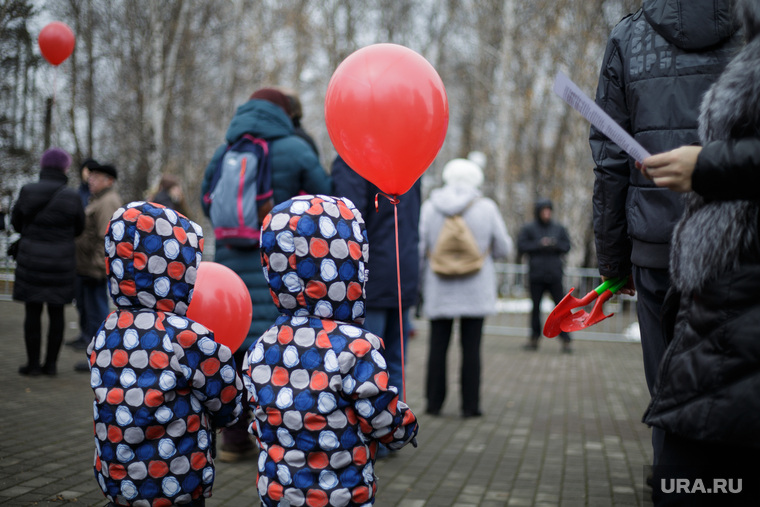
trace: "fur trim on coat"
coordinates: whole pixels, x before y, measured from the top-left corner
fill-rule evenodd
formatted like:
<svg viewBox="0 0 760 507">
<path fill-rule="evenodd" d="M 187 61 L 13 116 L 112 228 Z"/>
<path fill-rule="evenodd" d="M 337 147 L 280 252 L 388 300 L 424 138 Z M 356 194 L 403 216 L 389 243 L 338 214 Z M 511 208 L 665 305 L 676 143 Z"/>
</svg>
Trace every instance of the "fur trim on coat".
<svg viewBox="0 0 760 507">
<path fill-rule="evenodd" d="M 758 241 L 758 221 L 760 217 L 760 203 L 751 201 L 717 201 L 707 202 L 694 192 L 685 197 L 686 209 L 674 232 L 670 268 L 673 284 L 681 293 L 691 293 L 704 287 L 706 283 L 717 278 L 722 274 L 737 269 L 743 254 L 748 253 Z M 727 67 L 725 71 L 704 97 L 700 114 L 700 137 L 703 145 L 709 141 L 756 136 L 760 136 L 760 37 L 756 37 L 746 45 Z"/>
</svg>

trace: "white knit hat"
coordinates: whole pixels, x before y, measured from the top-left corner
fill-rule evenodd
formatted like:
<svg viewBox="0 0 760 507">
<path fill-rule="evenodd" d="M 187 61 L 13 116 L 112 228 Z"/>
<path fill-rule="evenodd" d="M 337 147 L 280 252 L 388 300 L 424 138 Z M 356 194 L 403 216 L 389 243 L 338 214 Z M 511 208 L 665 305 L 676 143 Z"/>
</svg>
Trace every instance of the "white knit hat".
<svg viewBox="0 0 760 507">
<path fill-rule="evenodd" d="M 460 186 L 468 186 L 478 188 L 483 182 L 484 178 L 482 170 L 475 162 L 466 159 L 459 158 L 449 161 L 445 166 L 442 175 L 445 185 Z"/>
</svg>

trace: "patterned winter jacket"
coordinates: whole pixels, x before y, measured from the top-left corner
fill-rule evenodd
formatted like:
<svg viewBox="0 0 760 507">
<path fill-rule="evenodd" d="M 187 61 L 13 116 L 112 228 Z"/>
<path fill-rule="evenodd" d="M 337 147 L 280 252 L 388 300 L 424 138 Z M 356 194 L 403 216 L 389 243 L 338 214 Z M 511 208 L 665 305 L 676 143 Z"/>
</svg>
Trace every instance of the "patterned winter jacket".
<svg viewBox="0 0 760 507">
<path fill-rule="evenodd" d="M 374 464 L 378 441 L 398 450 L 415 437 L 418 427 L 415 415 L 399 398 L 395 387 L 389 386 L 382 339 L 360 327 L 364 317 L 366 269 L 369 248 L 363 219 L 350 200 L 325 196 L 300 196 L 276 206 L 263 222 L 261 246 L 262 261 L 274 301 L 281 314 L 275 323 L 249 350 L 244 361 L 244 380 L 255 415 L 251 430 L 257 437 L 261 449 L 258 465 L 258 491 L 264 505 L 344 506 L 373 504 L 376 490 Z"/>
<path fill-rule="evenodd" d="M 237 374 L 230 348 L 214 342 L 212 331 L 185 317 L 192 295 L 203 246 L 202 230 L 198 225 L 172 210 L 142 202 L 133 202 L 117 210 L 110 222 L 105 238 L 106 265 L 112 298 L 118 308 L 106 318 L 88 349 L 91 368 L 91 385 L 94 391 L 95 476 L 105 495 L 117 505 L 158 506 L 187 504 L 200 497 L 210 497 L 214 476 L 214 429 L 235 422 L 242 409 L 242 381 Z"/>
</svg>

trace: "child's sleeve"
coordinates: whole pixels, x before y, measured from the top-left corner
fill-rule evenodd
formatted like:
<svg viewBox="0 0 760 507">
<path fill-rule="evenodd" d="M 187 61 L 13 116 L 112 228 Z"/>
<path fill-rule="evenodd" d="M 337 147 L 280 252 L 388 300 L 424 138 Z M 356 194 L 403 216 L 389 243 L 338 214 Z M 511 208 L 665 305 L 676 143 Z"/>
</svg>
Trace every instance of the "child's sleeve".
<svg viewBox="0 0 760 507">
<path fill-rule="evenodd" d="M 350 347 L 355 356 L 353 364 L 344 374 L 343 390 L 353 398 L 354 406 L 362 432 L 370 439 L 379 441 L 393 450 L 399 449 L 414 439 L 418 431 L 418 422 L 412 410 L 400 399 L 396 387 L 388 386 L 388 375 L 385 361 L 382 355 L 382 342 L 374 334 L 368 333 L 364 337 L 354 340 Z"/>
<path fill-rule="evenodd" d="M 397 389 L 393 386 L 389 386 L 385 392 L 373 398 L 366 398 L 375 408 L 374 414 L 368 418 L 359 417 L 360 424 L 363 433 L 384 444 L 392 450 L 398 450 L 411 441 L 416 448 L 416 442 L 412 441 L 417 435 L 419 426 L 416 417 L 412 411 L 403 401 L 399 400 Z"/>
<path fill-rule="evenodd" d="M 197 333 L 197 340 L 193 347 L 194 351 L 188 351 L 186 355 L 194 367 L 190 384 L 196 396 L 203 404 L 211 420 L 214 427 L 228 426 L 236 421 L 242 412 L 243 381 L 237 371 L 232 351 L 227 346 L 214 341 L 212 332 L 195 323 L 192 327 L 199 326 L 204 329 L 204 333 Z M 194 354 L 198 357 L 191 358 Z"/>
</svg>

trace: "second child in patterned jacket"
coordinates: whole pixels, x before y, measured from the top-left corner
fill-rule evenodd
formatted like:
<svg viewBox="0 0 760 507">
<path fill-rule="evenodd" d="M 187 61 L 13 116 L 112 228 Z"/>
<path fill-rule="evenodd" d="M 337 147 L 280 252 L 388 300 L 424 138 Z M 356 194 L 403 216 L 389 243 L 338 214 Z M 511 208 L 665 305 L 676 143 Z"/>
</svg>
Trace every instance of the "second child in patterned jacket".
<svg viewBox="0 0 760 507">
<path fill-rule="evenodd" d="M 185 505 L 202 506 L 211 492 L 214 479 L 214 434 L 216 429 L 234 423 L 242 412 L 243 385 L 229 347 L 215 342 L 211 331 L 185 316 L 192 297 L 198 267 L 202 257 L 203 237 L 201 227 L 175 211 L 151 203 L 133 202 L 117 210 L 110 222 L 105 237 L 106 266 L 111 297 L 118 308 L 105 319 L 89 346 L 91 386 L 94 391 L 95 477 L 112 506 Z"/>
<path fill-rule="evenodd" d="M 400 401 L 397 389 L 389 384 L 382 339 L 362 328 L 365 308 L 365 291 L 369 247 L 363 218 L 352 202 L 344 198 L 306 195 L 297 197 L 274 207 L 263 223 L 261 241 L 262 263 L 280 316 L 249 350 L 244 361 L 244 379 L 255 417 L 250 429 L 258 438 L 260 449 L 257 486 L 263 505 L 351 506 L 373 504 L 377 487 L 373 468 L 379 443 L 395 451 L 413 440 L 419 430 L 416 417 L 405 403 Z"/>
</svg>

